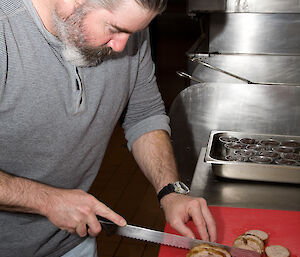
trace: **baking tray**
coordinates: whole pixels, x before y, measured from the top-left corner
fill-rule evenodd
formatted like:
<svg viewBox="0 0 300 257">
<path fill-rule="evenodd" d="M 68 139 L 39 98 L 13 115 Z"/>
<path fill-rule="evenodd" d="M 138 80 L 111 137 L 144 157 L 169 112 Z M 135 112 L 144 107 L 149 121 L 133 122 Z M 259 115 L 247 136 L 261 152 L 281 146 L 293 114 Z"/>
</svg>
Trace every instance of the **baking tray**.
<svg viewBox="0 0 300 257">
<path fill-rule="evenodd" d="M 284 153 L 278 151 L 279 155 L 277 158 L 273 157 L 270 163 L 256 163 L 250 160 L 261 157 L 250 157 L 246 160 L 231 160 L 226 158 L 227 155 L 236 155 L 236 151 L 225 147 L 226 143 L 221 142 L 220 138 L 236 138 L 238 141 L 234 143 L 239 143 L 243 139 L 252 139 L 254 140 L 253 144 L 244 144 L 246 145 L 245 149 L 255 148 L 253 146 L 262 146 L 262 141 L 271 140 L 278 142 L 278 146 L 268 146 L 263 145 L 264 149 L 257 152 L 254 156 L 263 156 L 262 151 L 277 152 L 277 147 L 280 147 L 288 142 L 293 142 L 286 148 L 292 148 L 294 153 L 300 155 L 300 136 L 265 134 L 255 134 L 230 131 L 211 131 L 207 147 L 205 158 L 205 162 L 212 164 L 212 169 L 215 175 L 226 178 L 248 180 L 263 181 L 300 184 L 300 162 L 294 160 L 292 165 L 283 164 L 279 161 L 287 155 Z"/>
</svg>

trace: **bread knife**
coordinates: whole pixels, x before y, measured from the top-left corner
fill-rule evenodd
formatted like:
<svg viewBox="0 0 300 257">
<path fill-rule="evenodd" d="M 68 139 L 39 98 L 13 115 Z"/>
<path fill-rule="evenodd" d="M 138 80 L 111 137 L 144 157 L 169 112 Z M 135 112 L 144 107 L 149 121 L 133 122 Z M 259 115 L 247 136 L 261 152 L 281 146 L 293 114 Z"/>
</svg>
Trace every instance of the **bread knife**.
<svg viewBox="0 0 300 257">
<path fill-rule="evenodd" d="M 211 242 L 200 240 L 163 232 L 142 227 L 132 225 L 128 225 L 121 227 L 103 217 L 97 216 L 98 219 L 103 229 L 107 235 L 111 235 L 115 234 L 131 238 L 150 242 L 179 248 L 190 249 L 197 245 L 205 243 L 212 246 L 216 246 L 222 248 L 226 250 L 230 253 L 232 257 L 260 257 L 261 255 L 255 251 L 252 251 L 229 246 Z"/>
</svg>

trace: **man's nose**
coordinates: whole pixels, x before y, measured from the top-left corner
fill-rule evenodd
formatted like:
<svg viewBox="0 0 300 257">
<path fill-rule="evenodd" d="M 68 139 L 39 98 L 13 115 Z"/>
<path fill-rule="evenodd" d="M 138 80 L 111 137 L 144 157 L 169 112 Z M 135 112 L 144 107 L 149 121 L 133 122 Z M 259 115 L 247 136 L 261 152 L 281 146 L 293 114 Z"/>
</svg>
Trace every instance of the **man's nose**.
<svg viewBox="0 0 300 257">
<path fill-rule="evenodd" d="M 125 47 L 127 42 L 130 35 L 126 33 L 120 33 L 115 35 L 114 35 L 112 39 L 111 38 L 109 42 L 107 42 L 107 46 L 111 47 L 115 52 L 121 52 Z"/>
</svg>

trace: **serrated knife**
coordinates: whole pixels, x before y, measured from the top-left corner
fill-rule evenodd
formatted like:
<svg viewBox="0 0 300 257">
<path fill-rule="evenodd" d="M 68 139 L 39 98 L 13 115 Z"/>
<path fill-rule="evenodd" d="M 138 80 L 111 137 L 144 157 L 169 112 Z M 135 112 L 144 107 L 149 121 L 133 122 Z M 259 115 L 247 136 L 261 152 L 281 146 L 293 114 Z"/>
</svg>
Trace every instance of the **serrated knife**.
<svg viewBox="0 0 300 257">
<path fill-rule="evenodd" d="M 216 243 L 209 242 L 201 240 L 188 238 L 186 237 L 154 230 L 146 228 L 136 226 L 132 225 L 128 225 L 121 227 L 103 217 L 97 216 L 98 219 L 103 229 L 107 235 L 111 235 L 115 234 L 139 240 L 147 241 L 155 243 L 179 248 L 190 249 L 197 245 L 205 243 L 210 245 L 215 246 L 222 248 L 226 250 L 230 253 L 232 257 L 260 257 L 261 255 L 254 251 L 247 250 L 220 244 Z"/>
</svg>

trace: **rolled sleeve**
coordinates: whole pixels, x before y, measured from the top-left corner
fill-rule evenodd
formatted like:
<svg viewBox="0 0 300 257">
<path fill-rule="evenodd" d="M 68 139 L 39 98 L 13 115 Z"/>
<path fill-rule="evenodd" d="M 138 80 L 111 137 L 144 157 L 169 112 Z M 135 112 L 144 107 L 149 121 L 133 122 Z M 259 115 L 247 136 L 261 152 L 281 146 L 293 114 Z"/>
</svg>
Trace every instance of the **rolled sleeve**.
<svg viewBox="0 0 300 257">
<path fill-rule="evenodd" d="M 171 134 L 171 130 L 169 124 L 169 117 L 166 115 L 155 115 L 157 116 L 152 116 L 148 118 L 143 120 L 132 127 L 125 133 L 125 136 L 128 142 L 127 146 L 130 151 L 131 151 L 134 141 L 144 134 L 155 130 L 164 130 Z"/>
<path fill-rule="evenodd" d="M 124 119 L 122 125 L 124 129 L 126 138 L 128 142 L 128 148 L 131 150 L 133 142 L 142 135 L 154 130 L 166 130 L 170 135 L 169 117 L 166 115 L 164 103 L 158 88 L 155 75 L 155 67 L 151 57 L 151 50 L 149 42 L 149 31 L 146 30 L 141 33 L 142 45 L 140 46 L 139 63 L 138 70 L 134 86 L 124 114 Z"/>
</svg>

